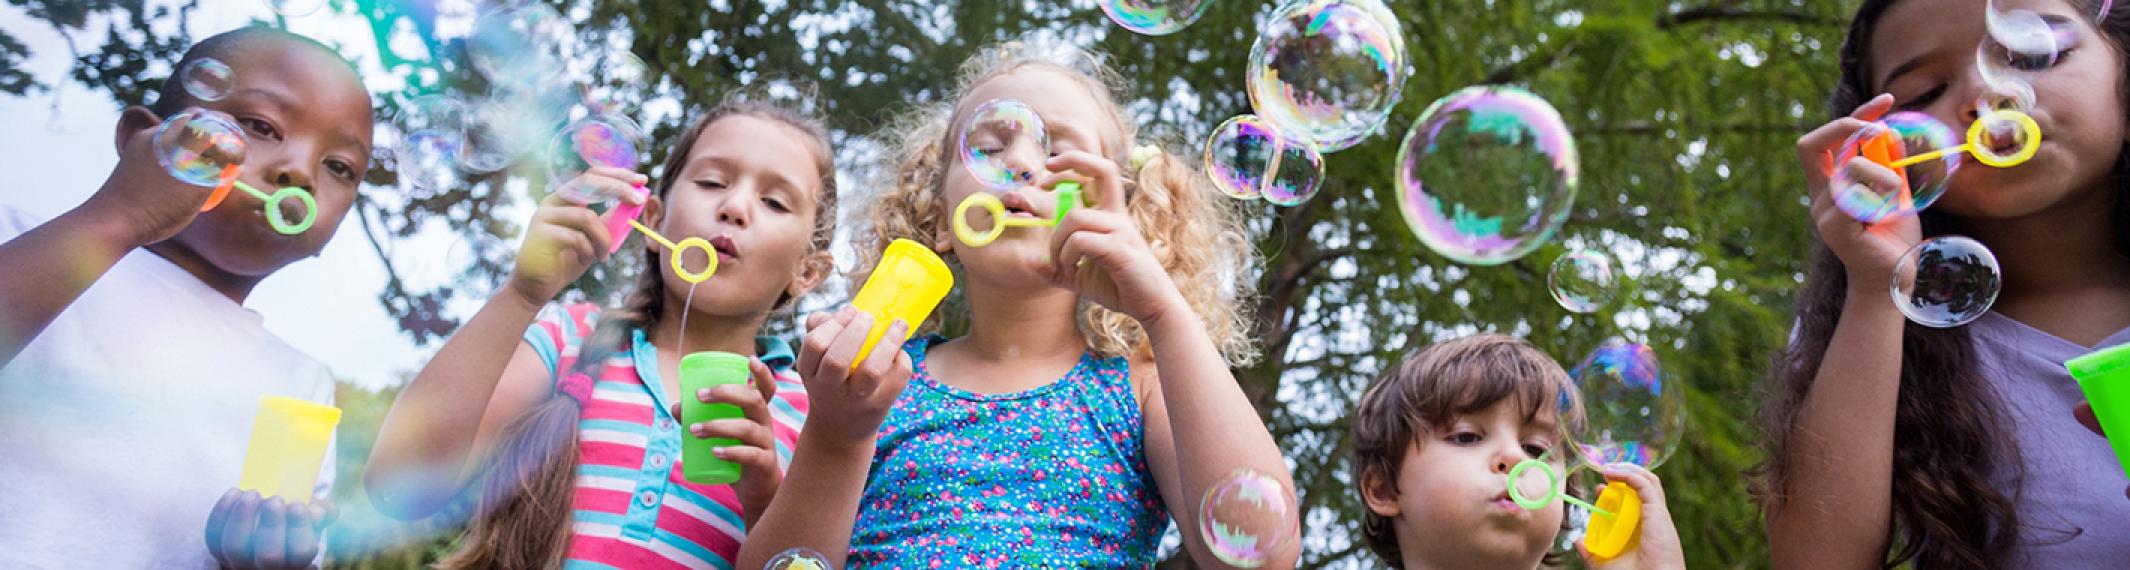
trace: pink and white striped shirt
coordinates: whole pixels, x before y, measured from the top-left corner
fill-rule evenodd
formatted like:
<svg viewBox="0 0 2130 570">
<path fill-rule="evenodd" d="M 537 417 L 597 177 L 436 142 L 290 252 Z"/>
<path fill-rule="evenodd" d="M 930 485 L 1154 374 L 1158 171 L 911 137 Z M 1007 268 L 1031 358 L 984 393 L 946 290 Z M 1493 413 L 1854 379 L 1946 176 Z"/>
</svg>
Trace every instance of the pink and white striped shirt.
<svg viewBox="0 0 2130 570">
<path fill-rule="evenodd" d="M 659 377 L 657 352 L 639 328 L 623 346 L 609 348 L 601 363 L 578 372 L 580 351 L 597 323 L 598 308 L 592 304 L 551 305 L 523 337 L 548 366 L 558 391 L 581 402 L 579 451 L 581 460 L 576 479 L 566 568 L 731 568 L 744 534 L 741 503 L 731 485 L 700 485 L 686 481 L 679 470 L 682 431 L 668 411 L 675 399 L 665 394 Z M 787 342 L 763 336 L 757 341 L 759 358 L 775 373 L 779 390 L 770 405 L 779 460 L 787 468 L 809 405 L 800 377 L 791 368 L 794 358 Z"/>
</svg>

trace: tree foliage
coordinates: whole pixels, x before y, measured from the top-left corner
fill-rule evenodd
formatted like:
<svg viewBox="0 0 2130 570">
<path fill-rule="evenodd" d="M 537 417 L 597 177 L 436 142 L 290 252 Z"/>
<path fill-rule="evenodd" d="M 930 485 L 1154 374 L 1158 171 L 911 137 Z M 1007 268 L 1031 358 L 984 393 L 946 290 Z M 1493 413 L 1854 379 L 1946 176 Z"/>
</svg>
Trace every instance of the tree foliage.
<svg viewBox="0 0 2130 570">
<path fill-rule="evenodd" d="M 1254 203 L 1252 230 L 1267 262 L 1254 276 L 1264 296 L 1255 318 L 1269 358 L 1237 374 L 1293 465 L 1306 514 L 1304 567 L 1375 566 L 1356 536 L 1362 507 L 1350 486 L 1348 413 L 1367 382 L 1401 354 L 1433 340 L 1480 331 L 1515 333 L 1571 365 L 1607 337 L 1624 336 L 1656 346 L 1668 375 L 1688 387 L 1689 434 L 1661 470 L 1692 567 L 1760 566 L 1767 557 L 1758 512 L 1745 493 L 1741 472 L 1759 459 L 1750 419 L 1768 356 L 1785 340 L 1787 304 L 1799 283 L 1810 234 L 1792 143 L 1818 121 L 1834 75 L 1834 53 L 1852 2 L 1820 0 L 1394 0 L 1414 72 L 1382 135 L 1328 157 L 1324 193 L 1292 209 Z M 682 112 L 645 115 L 655 165 L 689 117 L 740 85 L 779 79 L 817 83 L 817 103 L 834 129 L 851 197 L 866 191 L 862 174 L 889 116 L 906 105 L 945 98 L 957 63 L 984 45 L 1032 32 L 1073 39 L 1103 51 L 1133 85 L 1128 110 L 1186 157 L 1219 121 L 1250 110 L 1243 80 L 1249 45 L 1272 3 L 1217 2 L 1196 25 L 1171 36 L 1140 37 L 1110 25 L 1091 2 L 848 0 L 657 2 L 573 0 L 557 3 L 589 45 L 621 45 L 645 62 L 652 80 L 638 86 L 647 99 L 674 102 Z M 1521 85 L 1553 102 L 1577 136 L 1583 174 L 1571 221 L 1554 244 L 1518 261 L 1495 267 L 1462 267 L 1426 249 L 1405 229 L 1392 180 L 1399 140 L 1427 102 L 1464 86 L 1487 83 Z M 379 165 L 355 215 L 393 274 L 377 298 L 422 343 L 457 326 L 451 305 L 467 288 L 413 284 L 398 246 L 430 224 L 509 236 L 515 222 L 497 215 L 545 184 L 536 168 L 515 168 L 442 192 L 399 193 L 389 165 Z M 75 43 L 100 34 L 102 45 L 75 53 L 69 77 L 126 104 L 144 103 L 151 86 L 200 31 L 181 25 L 193 4 L 145 5 L 139 0 L 9 1 Z M 383 118 L 413 94 L 475 90 L 482 80 L 458 61 L 464 45 L 437 32 L 460 15 L 423 0 L 334 0 L 337 15 L 369 24 L 380 61 L 364 62 L 406 79 L 401 90 L 378 94 Z M 1554 305 L 1545 286 L 1547 265 L 1570 244 L 1612 251 L 1632 276 L 1619 302 L 1591 316 L 1568 313 Z M 0 30 L 0 88 L 17 97 L 40 93 L 61 78 L 32 78 L 18 69 L 29 48 Z M 623 267 L 598 270 L 579 284 L 593 298 L 609 297 Z M 422 49 L 384 48 L 413 37 Z"/>
</svg>

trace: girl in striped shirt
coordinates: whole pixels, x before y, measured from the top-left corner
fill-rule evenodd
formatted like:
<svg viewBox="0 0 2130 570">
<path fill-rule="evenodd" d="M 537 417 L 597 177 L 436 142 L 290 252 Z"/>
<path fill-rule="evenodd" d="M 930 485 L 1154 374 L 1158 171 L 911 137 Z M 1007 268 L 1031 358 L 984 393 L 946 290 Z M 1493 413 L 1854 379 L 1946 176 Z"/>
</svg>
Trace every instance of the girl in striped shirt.
<svg viewBox="0 0 2130 570">
<path fill-rule="evenodd" d="M 569 183 L 644 204 L 642 222 L 666 235 L 706 237 L 719 256 L 717 272 L 697 289 L 676 275 L 665 250 L 649 243 L 639 246 L 645 270 L 623 308 L 601 311 L 592 305 L 551 303 L 564 287 L 606 256 L 614 239 L 600 215 L 556 193 L 541 202 L 507 284 L 450 340 L 398 397 L 381 431 L 364 480 L 379 510 L 405 520 L 430 516 L 481 481 L 478 511 L 463 549 L 444 561 L 448 567 L 731 568 L 742 537 L 774 495 L 808 407 L 805 391 L 791 370 L 792 352 L 781 340 L 756 337 L 768 319 L 821 282 L 832 268 L 828 244 L 834 232 L 835 190 L 831 148 L 821 123 L 783 108 L 755 102 L 726 102 L 696 121 L 671 151 L 651 196 L 633 196 L 646 177 L 626 170 L 595 168 Z M 678 395 L 678 363 L 682 355 L 701 351 L 756 354 L 752 383 Z M 741 444 L 718 449 L 718 456 L 742 466 L 741 480 L 728 486 L 686 482 L 680 465 L 682 437 L 732 438 Z M 674 414 L 682 397 L 739 406 L 746 418 L 680 426 Z"/>
</svg>

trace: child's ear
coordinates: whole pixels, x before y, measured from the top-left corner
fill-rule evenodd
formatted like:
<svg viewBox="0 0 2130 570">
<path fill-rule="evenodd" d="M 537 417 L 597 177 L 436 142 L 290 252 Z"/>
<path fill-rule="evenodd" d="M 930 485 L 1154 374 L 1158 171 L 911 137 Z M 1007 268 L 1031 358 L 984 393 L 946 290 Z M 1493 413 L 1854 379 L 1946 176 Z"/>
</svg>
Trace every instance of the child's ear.
<svg viewBox="0 0 2130 570">
<path fill-rule="evenodd" d="M 128 107 L 122 111 L 115 129 L 115 146 L 119 154 L 123 157 L 126 143 L 138 133 L 144 130 L 156 128 L 162 121 L 153 111 L 143 106 L 136 105 Z"/>
<path fill-rule="evenodd" d="M 649 194 L 646 198 L 643 210 L 639 216 L 646 227 L 655 228 L 661 228 L 664 214 L 663 200 L 655 192 L 645 189 Z M 642 242 L 643 247 L 654 250 L 659 247 L 654 241 L 647 237 Z"/>
<path fill-rule="evenodd" d="M 825 249 L 807 255 L 802 261 L 786 292 L 793 300 L 802 297 L 821 284 L 832 274 L 834 269 L 833 254 Z"/>
<path fill-rule="evenodd" d="M 1398 517 L 1402 511 L 1398 501 L 1398 493 L 1394 484 L 1386 474 L 1375 468 L 1365 468 L 1360 480 L 1359 486 L 1363 496 L 1364 502 L 1371 512 L 1384 517 Z"/>
</svg>

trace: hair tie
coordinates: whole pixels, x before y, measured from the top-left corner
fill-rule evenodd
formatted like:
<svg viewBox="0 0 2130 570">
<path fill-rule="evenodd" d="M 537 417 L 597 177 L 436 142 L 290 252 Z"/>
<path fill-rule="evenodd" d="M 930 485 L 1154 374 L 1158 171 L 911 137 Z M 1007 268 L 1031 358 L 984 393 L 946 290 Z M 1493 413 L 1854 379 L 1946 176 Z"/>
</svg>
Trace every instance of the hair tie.
<svg viewBox="0 0 2130 570">
<path fill-rule="evenodd" d="M 1156 146 L 1151 144 L 1137 146 L 1131 150 L 1130 156 L 1131 168 L 1135 171 L 1142 169 L 1149 162 L 1154 158 L 1162 153 L 1162 150 Z"/>
</svg>

